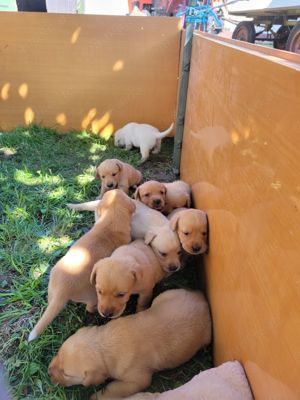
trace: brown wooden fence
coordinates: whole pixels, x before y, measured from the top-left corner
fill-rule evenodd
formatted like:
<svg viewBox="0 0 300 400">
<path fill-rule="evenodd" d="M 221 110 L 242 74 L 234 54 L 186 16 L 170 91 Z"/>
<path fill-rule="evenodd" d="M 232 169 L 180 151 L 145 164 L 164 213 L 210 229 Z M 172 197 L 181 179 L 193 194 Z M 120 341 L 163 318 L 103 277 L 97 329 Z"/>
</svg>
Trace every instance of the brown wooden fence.
<svg viewBox="0 0 300 400">
<path fill-rule="evenodd" d="M 0 13 L 0 129 L 8 129 L 33 122 L 55 127 L 61 130 L 78 129 L 89 129 L 96 133 L 109 136 L 114 130 L 131 121 L 151 123 L 161 129 L 166 129 L 175 117 L 178 77 L 181 30 L 178 19 L 168 18 L 127 17 L 29 13 Z"/>
<path fill-rule="evenodd" d="M 221 40 L 200 34 L 194 35 L 181 168 L 182 178 L 192 184 L 195 205 L 208 211 L 210 226 L 210 253 L 205 259 L 205 270 L 207 289 L 213 317 L 214 333 L 214 354 L 216 364 L 233 359 L 242 361 L 256 399 L 269 400 L 300 399 L 300 246 L 300 56 L 280 57 L 285 53 L 277 51 L 262 51 L 256 46 L 239 46 L 238 42 Z"/>
</svg>

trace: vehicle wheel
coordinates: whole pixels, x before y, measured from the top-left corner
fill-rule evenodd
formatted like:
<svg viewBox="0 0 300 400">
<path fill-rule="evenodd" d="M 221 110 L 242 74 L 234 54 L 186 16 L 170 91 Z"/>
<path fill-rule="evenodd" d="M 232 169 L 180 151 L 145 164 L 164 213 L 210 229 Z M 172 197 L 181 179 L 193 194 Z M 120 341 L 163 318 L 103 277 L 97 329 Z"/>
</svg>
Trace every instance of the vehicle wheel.
<svg viewBox="0 0 300 400">
<path fill-rule="evenodd" d="M 255 28 L 254 24 L 250 21 L 241 21 L 236 27 L 232 35 L 233 40 L 234 39 L 248 42 L 253 43 L 255 42 L 256 35 Z"/>
<path fill-rule="evenodd" d="M 291 31 L 293 27 L 291 26 L 286 25 L 282 25 L 278 30 L 276 33 L 274 40 L 274 48 L 282 50 L 285 50 L 286 48 L 286 44 Z"/>
<path fill-rule="evenodd" d="M 293 28 L 291 31 L 286 44 L 286 50 L 289 51 L 299 54 L 300 54 L 300 23 L 297 23 Z"/>
</svg>

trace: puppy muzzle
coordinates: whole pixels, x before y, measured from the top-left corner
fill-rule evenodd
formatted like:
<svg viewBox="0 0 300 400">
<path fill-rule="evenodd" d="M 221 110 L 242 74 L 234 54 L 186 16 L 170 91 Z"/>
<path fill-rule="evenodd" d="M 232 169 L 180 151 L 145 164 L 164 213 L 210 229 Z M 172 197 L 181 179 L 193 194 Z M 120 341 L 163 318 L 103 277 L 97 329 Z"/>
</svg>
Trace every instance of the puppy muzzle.
<svg viewBox="0 0 300 400">
<path fill-rule="evenodd" d="M 168 272 L 174 273 L 175 272 L 179 271 L 181 269 L 181 265 L 177 266 L 178 265 L 172 265 L 168 266 Z"/>
<path fill-rule="evenodd" d="M 117 184 L 115 184 L 111 182 L 110 182 L 106 184 L 106 187 L 109 189 L 116 189 L 117 188 Z"/>
</svg>

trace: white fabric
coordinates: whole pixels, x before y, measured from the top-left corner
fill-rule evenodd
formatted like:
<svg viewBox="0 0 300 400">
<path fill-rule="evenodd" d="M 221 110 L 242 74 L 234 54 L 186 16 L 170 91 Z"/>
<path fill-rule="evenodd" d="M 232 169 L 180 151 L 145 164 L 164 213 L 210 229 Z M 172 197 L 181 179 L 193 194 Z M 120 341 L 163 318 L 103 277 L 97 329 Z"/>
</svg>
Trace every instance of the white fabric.
<svg viewBox="0 0 300 400">
<path fill-rule="evenodd" d="M 222 364 L 221 366 L 204 371 L 195 376 L 193 379 L 177 389 L 167 391 L 163 393 L 139 393 L 133 396 L 127 397 L 127 400 L 153 400 L 151 399 L 160 400 L 253 400 L 252 394 L 245 374 L 242 365 L 237 361 L 232 361 Z"/>
</svg>

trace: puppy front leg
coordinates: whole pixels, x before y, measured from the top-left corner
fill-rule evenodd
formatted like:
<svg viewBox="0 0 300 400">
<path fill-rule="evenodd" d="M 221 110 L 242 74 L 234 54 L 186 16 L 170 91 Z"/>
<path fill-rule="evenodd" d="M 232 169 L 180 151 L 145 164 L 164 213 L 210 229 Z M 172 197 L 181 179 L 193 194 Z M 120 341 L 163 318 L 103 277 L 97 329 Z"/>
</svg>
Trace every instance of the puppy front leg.
<svg viewBox="0 0 300 400">
<path fill-rule="evenodd" d="M 136 312 L 139 312 L 145 310 L 149 304 L 152 298 L 153 292 L 152 290 L 150 291 L 140 293 L 140 294 L 138 298 Z"/>
<path fill-rule="evenodd" d="M 97 311 L 97 302 L 96 304 L 94 303 L 90 303 L 86 305 L 86 311 L 90 313 L 96 313 Z"/>
<path fill-rule="evenodd" d="M 90 400 L 106 400 L 118 399 L 129 396 L 138 392 L 144 389 L 150 385 L 152 376 L 147 373 L 143 375 L 140 374 L 134 377 L 134 380 L 122 381 L 117 380 L 112 382 L 107 385 L 103 392 L 98 392 L 94 394 L 90 397 Z"/>
<path fill-rule="evenodd" d="M 101 184 L 101 189 L 100 194 L 98 198 L 101 199 L 102 199 L 103 196 L 107 190 L 103 184 Z"/>
<path fill-rule="evenodd" d="M 129 189 L 128 185 L 123 184 L 119 184 L 118 187 L 120 189 L 126 193 L 127 194 L 129 193 Z"/>
</svg>

